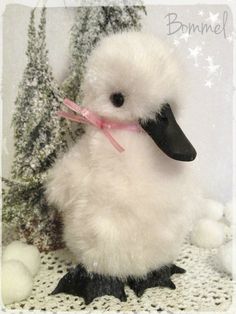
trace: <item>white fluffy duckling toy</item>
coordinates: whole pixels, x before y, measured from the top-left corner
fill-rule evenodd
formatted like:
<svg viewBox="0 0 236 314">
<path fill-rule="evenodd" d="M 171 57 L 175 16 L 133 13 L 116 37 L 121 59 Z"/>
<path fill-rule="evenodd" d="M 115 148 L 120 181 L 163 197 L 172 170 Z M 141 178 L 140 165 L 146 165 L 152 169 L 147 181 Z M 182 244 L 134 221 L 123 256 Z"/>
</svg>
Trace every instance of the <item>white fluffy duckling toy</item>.
<svg viewBox="0 0 236 314">
<path fill-rule="evenodd" d="M 88 123 L 85 134 L 54 166 L 50 172 L 47 187 L 47 195 L 49 202 L 55 204 L 62 211 L 64 219 L 64 238 L 67 246 L 77 258 L 78 266 L 66 274 L 59 282 L 53 293 L 63 292 L 82 296 L 88 304 L 96 297 L 104 295 L 113 295 L 123 301 L 126 300 L 124 285 L 128 284 L 139 297 L 148 288 L 157 286 L 176 287 L 170 278 L 172 274 L 185 272 L 182 268 L 172 264 L 178 253 L 189 226 L 189 209 L 194 201 L 195 193 L 188 178 L 190 164 L 180 161 L 193 161 L 197 155 L 195 150 L 178 125 L 174 116 L 181 104 L 178 100 L 178 95 L 182 90 L 182 80 L 177 61 L 171 49 L 153 35 L 135 32 L 112 35 L 102 40 L 92 53 L 88 61 L 83 87 L 84 96 L 81 108 L 68 100 L 64 102 L 80 115 L 63 114 L 69 119 Z"/>
</svg>

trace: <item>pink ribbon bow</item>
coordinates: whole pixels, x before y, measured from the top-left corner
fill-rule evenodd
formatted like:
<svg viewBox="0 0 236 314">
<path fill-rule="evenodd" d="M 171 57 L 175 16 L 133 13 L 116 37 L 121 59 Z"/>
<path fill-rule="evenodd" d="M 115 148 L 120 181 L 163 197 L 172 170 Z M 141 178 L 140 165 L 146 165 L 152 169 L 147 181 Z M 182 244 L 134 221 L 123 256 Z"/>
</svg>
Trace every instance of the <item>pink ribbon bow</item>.
<svg viewBox="0 0 236 314">
<path fill-rule="evenodd" d="M 77 115 L 62 111 L 56 113 L 61 117 L 63 117 L 72 121 L 93 125 L 94 126 L 101 130 L 111 143 L 119 152 L 123 152 L 125 150 L 114 138 L 108 130 L 110 129 L 114 129 L 118 130 L 119 129 L 131 131 L 136 132 L 141 132 L 142 130 L 138 123 L 129 123 L 117 122 L 109 120 L 98 115 L 90 110 L 79 105 L 68 99 L 64 99 L 64 103 L 67 107 L 75 112 L 81 115 Z"/>
</svg>

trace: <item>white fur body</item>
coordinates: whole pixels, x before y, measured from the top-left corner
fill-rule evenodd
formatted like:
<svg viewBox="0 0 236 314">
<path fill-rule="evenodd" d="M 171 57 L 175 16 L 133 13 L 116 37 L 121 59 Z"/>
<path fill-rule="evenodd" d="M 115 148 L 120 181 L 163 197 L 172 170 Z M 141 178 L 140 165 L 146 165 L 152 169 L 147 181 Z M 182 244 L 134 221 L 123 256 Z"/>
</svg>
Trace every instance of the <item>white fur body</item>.
<svg viewBox="0 0 236 314">
<path fill-rule="evenodd" d="M 172 262 L 176 256 L 182 243 L 189 226 L 189 202 L 193 195 L 185 176 L 184 165 L 165 156 L 146 133 L 138 134 L 125 131 L 112 132 L 115 137 L 126 148 L 124 153 L 117 152 L 100 131 L 89 130 L 83 137 L 62 159 L 58 161 L 51 173 L 48 188 L 49 200 L 63 209 L 64 219 L 64 238 L 68 247 L 76 256 L 77 260 L 85 265 L 89 271 L 123 277 L 130 275 L 141 276 L 152 270 Z"/>
<path fill-rule="evenodd" d="M 50 172 L 47 187 L 48 200 L 62 210 L 64 219 L 64 238 L 68 247 L 88 271 L 125 278 L 130 275 L 143 276 L 150 271 L 172 262 L 176 257 L 190 224 L 191 206 L 194 202 L 194 190 L 191 186 L 192 181 L 188 178 L 190 164 L 172 160 L 161 151 L 148 134 L 121 130 L 111 131 L 112 135 L 126 150 L 122 153 L 117 152 L 100 130 L 88 125 L 85 135 L 58 161 Z M 161 104 L 166 102 L 173 103 L 177 98 L 179 78 L 175 64 L 167 49 L 153 37 L 144 34 L 133 33 L 112 36 L 104 41 L 94 52 L 88 63 L 87 76 L 85 75 L 83 104 L 101 115 L 122 121 L 133 121 L 139 118 L 148 119 L 161 109 Z M 116 109 L 109 100 L 110 93 L 122 90 L 126 97 L 125 106 Z M 124 54 L 120 46 L 122 42 L 126 50 Z"/>
</svg>

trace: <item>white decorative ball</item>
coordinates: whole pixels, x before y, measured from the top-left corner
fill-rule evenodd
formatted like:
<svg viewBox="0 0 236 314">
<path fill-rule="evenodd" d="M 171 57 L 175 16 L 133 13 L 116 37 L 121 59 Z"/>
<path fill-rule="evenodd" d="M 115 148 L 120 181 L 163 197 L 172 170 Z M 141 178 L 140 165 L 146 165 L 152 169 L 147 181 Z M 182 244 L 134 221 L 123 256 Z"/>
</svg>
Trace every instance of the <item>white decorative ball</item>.
<svg viewBox="0 0 236 314">
<path fill-rule="evenodd" d="M 205 210 L 204 217 L 207 218 L 218 221 L 219 220 L 223 217 L 224 209 L 224 208 L 223 204 L 220 203 L 211 199 L 206 199 L 205 202 Z"/>
<path fill-rule="evenodd" d="M 233 258 L 232 254 L 233 246 L 232 241 L 229 241 L 229 242 L 222 246 L 219 250 L 216 257 L 217 257 L 218 263 L 220 267 L 220 269 L 230 274 L 232 274 L 232 264 Z"/>
<path fill-rule="evenodd" d="M 224 226 L 223 224 L 213 220 L 207 219 L 203 219 L 199 220 L 194 227 L 191 234 L 191 243 L 199 247 L 206 248 L 214 248 L 218 247 L 222 245 L 224 241 Z"/>
<path fill-rule="evenodd" d="M 224 215 L 229 224 L 232 224 L 233 220 L 233 202 L 231 201 L 227 203 L 224 209 Z"/>
<path fill-rule="evenodd" d="M 28 245 L 20 241 L 14 241 L 6 247 L 3 252 L 3 261 L 5 262 L 11 260 L 17 260 L 22 262 L 28 269 L 32 275 L 32 277 L 36 275 L 39 269 L 40 265 L 40 254 L 38 250 L 35 246 L 31 245 Z"/>
<path fill-rule="evenodd" d="M 11 260 L 12 261 L 3 262 L 2 267 L 1 273 L 2 289 L 2 300 L 4 305 L 10 304 L 16 302 L 22 301 L 31 295 L 33 284 L 33 279 L 31 274 L 24 264 L 19 261 Z"/>
</svg>

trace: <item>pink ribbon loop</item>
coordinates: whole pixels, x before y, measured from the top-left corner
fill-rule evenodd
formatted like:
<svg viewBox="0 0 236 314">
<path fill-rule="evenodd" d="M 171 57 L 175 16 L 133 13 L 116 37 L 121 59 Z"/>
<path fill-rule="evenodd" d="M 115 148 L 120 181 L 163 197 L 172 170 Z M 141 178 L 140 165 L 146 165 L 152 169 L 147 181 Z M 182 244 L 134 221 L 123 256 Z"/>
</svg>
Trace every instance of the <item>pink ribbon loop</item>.
<svg viewBox="0 0 236 314">
<path fill-rule="evenodd" d="M 68 108 L 77 113 L 79 113 L 79 115 L 72 114 L 68 112 L 61 111 L 57 112 L 58 116 L 65 118 L 72 121 L 92 125 L 101 130 L 106 137 L 107 137 L 110 142 L 119 152 L 123 152 L 125 150 L 114 138 L 108 130 L 114 129 L 119 130 L 123 129 L 124 130 L 136 132 L 141 132 L 142 130 L 138 123 L 129 123 L 117 122 L 106 119 L 101 117 L 95 113 L 88 109 L 80 106 L 69 99 L 64 99 L 64 103 Z"/>
</svg>

